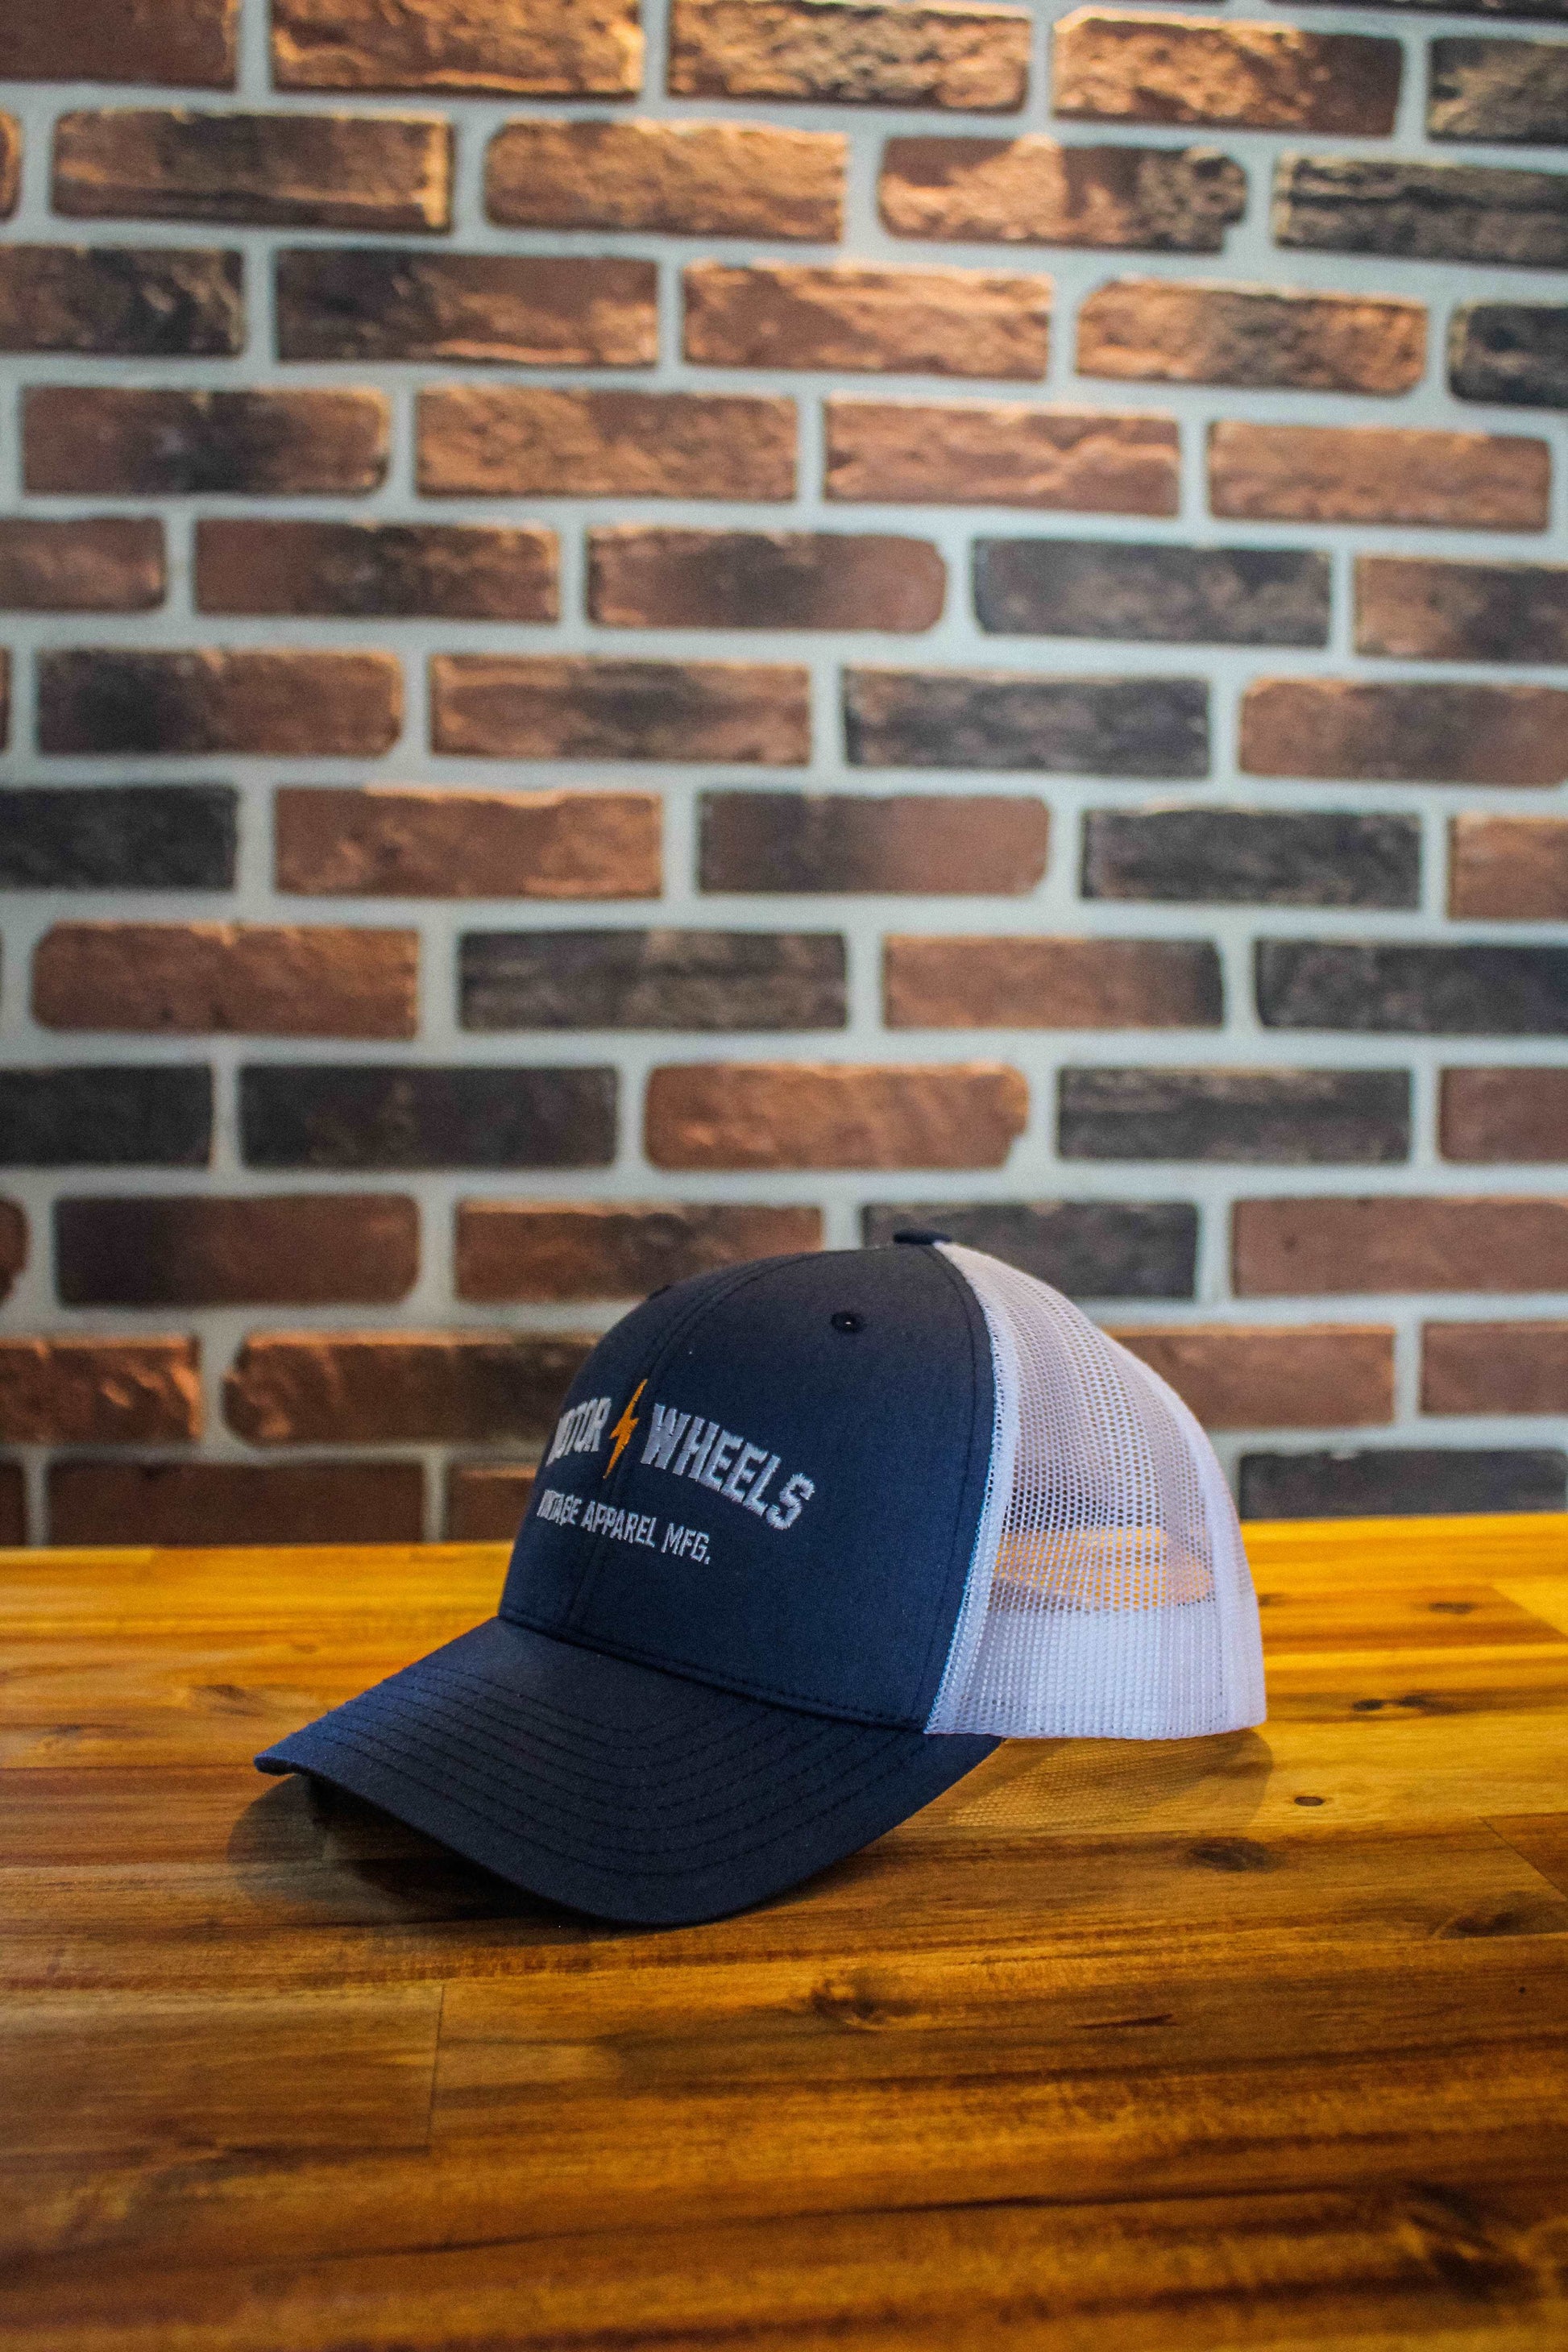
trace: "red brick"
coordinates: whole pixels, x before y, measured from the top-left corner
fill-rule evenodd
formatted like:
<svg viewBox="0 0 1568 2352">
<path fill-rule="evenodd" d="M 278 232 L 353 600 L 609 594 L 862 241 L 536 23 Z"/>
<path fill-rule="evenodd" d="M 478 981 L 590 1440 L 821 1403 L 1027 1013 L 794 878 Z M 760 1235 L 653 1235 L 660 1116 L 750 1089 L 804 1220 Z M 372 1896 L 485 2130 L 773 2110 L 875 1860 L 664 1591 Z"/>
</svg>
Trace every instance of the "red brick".
<svg viewBox="0 0 1568 2352">
<path fill-rule="evenodd" d="M 1051 286 L 1049 278 L 953 269 L 890 269 L 852 266 L 761 265 L 750 268 L 700 262 L 685 270 L 685 357 L 716 365 L 858 372 L 893 372 L 1037 380 L 1047 365 Z"/>
<path fill-rule="evenodd" d="M 0 1548 L 19 1548 L 26 1544 L 27 1537 L 25 1478 L 19 1465 L 0 1463 Z"/>
<path fill-rule="evenodd" d="M 730 790 L 705 793 L 700 803 L 700 887 L 709 892 L 819 892 L 1027 896 L 1045 876 L 1050 816 L 1047 803 L 1034 797 L 929 793 L 877 795 Z"/>
<path fill-rule="evenodd" d="M 884 954 L 885 1019 L 889 1027 L 1163 1028 L 1219 1026 L 1224 1017 L 1220 971 L 1215 950 L 1207 943 L 1161 940 L 1105 940 L 983 937 L 888 938 Z"/>
<path fill-rule="evenodd" d="M 435 617 L 550 622 L 559 617 L 556 538 L 543 528 L 205 518 L 197 520 L 194 596 L 198 609 L 208 612 L 361 617 Z"/>
<path fill-rule="evenodd" d="M 457 253 L 374 246 L 303 247 L 282 251 L 276 259 L 279 353 L 284 361 L 464 361 L 544 366 L 647 366 L 658 360 L 657 268 L 652 261 L 601 256 L 564 257 L 489 252 Z"/>
<path fill-rule="evenodd" d="M 1509 1414 L 1561 1416 L 1568 1412 L 1568 1321 L 1477 1323 L 1428 1323 L 1423 1332 L 1421 1411 L 1433 1414 Z"/>
<path fill-rule="evenodd" d="M 1568 661 L 1568 565 L 1443 560 L 1419 556 L 1360 556 L 1354 572 L 1355 648 L 1359 653 L 1409 659 L 1563 664 Z"/>
<path fill-rule="evenodd" d="M 1394 394 L 1409 391 L 1419 382 L 1425 363 L 1427 314 L 1422 303 L 1403 299 L 1253 286 L 1184 283 L 1162 279 L 1124 279 L 1109 283 L 1089 295 L 1079 313 L 1077 363 L 1079 373 L 1094 376 Z"/>
<path fill-rule="evenodd" d="M 1342 780 L 1553 786 L 1568 779 L 1568 689 L 1438 681 L 1375 683 L 1354 679 L 1290 677 L 1256 680 L 1242 697 L 1240 765 L 1245 773 Z"/>
<path fill-rule="evenodd" d="M 402 679 L 397 658 L 384 653 L 255 647 L 194 651 L 61 649 L 38 654 L 38 748 L 47 754 L 200 754 L 246 752 L 294 758 L 378 756 L 391 748 L 402 727 Z"/>
<path fill-rule="evenodd" d="M 418 1213 L 414 1200 L 397 1194 L 346 1193 L 237 1196 L 144 1194 L 61 1198 L 55 1208 L 56 1277 L 59 1297 L 67 1305 L 132 1307 L 395 1303 L 411 1290 L 418 1272 Z"/>
<path fill-rule="evenodd" d="M 796 422 L 793 401 L 744 395 L 508 386 L 440 386 L 420 392 L 417 409 L 419 488 L 426 495 L 605 497 L 786 500 L 795 494 Z"/>
<path fill-rule="evenodd" d="M 197 1342 L 187 1338 L 129 1339 L 56 1337 L 0 1338 L 0 1444 L 175 1443 L 200 1436 L 202 1422 Z"/>
<path fill-rule="evenodd" d="M 662 1066 L 651 1072 L 647 1086 L 646 1149 L 654 1166 L 675 1169 L 933 1169 L 1001 1166 L 1026 1123 L 1027 1085 L 1018 1070 L 999 1063 L 917 1066 L 715 1063 Z"/>
<path fill-rule="evenodd" d="M 447 1485 L 446 1534 L 447 1541 L 476 1543 L 510 1543 L 514 1538 L 531 1495 L 535 1475 L 533 1468 L 513 1464 L 456 1464 L 448 1470 Z"/>
<path fill-rule="evenodd" d="M 56 1029 L 405 1038 L 416 1034 L 418 934 L 411 930 L 248 926 L 216 923 L 176 925 L 99 922 L 57 925 L 37 943 L 33 964 L 33 1012 L 40 1024 Z"/>
<path fill-rule="evenodd" d="M 432 747 L 439 752 L 514 759 L 583 758 L 802 764 L 811 754 L 807 674 L 796 667 L 725 663 L 663 663 L 563 656 L 531 657 L 437 655 L 431 662 Z"/>
<path fill-rule="evenodd" d="M 273 75 L 278 88 L 357 90 L 430 90 L 466 96 L 489 93 L 592 98 L 634 95 L 641 86 L 644 47 L 637 0 L 272 0 Z"/>
<path fill-rule="evenodd" d="M 841 236 L 847 142 L 843 135 L 745 123 L 523 120 L 502 127 L 486 157 L 486 209 L 491 219 L 507 225 L 569 229 L 594 228 L 834 242 Z"/>
<path fill-rule="evenodd" d="M 55 1545 L 178 1548 L 340 1544 L 417 1543 L 423 1538 L 424 1474 L 418 1462 L 318 1462 L 284 1465 L 207 1461 L 174 1464 L 70 1462 L 52 1465 L 48 1483 L 50 1541 Z"/>
<path fill-rule="evenodd" d="M 225 1416 L 235 1432 L 253 1444 L 542 1440 L 552 1430 L 563 1396 L 595 1342 L 592 1335 L 560 1333 L 523 1337 L 503 1332 L 300 1332 L 264 1333 L 244 1342 L 225 1381 Z"/>
<path fill-rule="evenodd" d="M 16 1203 L 0 1199 L 0 1301 L 7 1296 L 26 1262 L 27 1251 L 27 1226 L 24 1212 Z"/>
<path fill-rule="evenodd" d="M 1097 247 L 1213 252 L 1222 249 L 1226 231 L 1245 211 L 1247 181 L 1240 164 L 1209 149 L 1179 150 L 1117 145 L 1069 147 L 1031 132 L 1009 141 L 922 136 L 888 141 L 878 190 L 880 219 L 893 236 L 971 242 L 997 241 Z"/>
<path fill-rule="evenodd" d="M 440 787 L 281 788 L 275 796 L 276 884 L 279 890 L 301 895 L 457 898 L 616 899 L 657 897 L 661 889 L 661 802 L 648 793 L 576 792 L 485 793 Z"/>
<path fill-rule="evenodd" d="M 228 89 L 236 82 L 238 0 L 68 0 L 68 5 L 51 8 L 36 0 L 0 0 L 0 79 L 154 84 Z"/>
<path fill-rule="evenodd" d="M 23 451 L 26 489 L 37 493 L 171 496 L 206 493 L 259 495 L 350 494 L 375 488 L 386 474 L 391 406 L 384 393 L 364 390 L 179 390 L 49 385 L 26 388 L 23 394 Z"/>
<path fill-rule="evenodd" d="M 0 519 L 0 608 L 10 610 L 65 611 L 136 611 L 153 609 L 163 601 L 166 586 L 163 523 L 152 519 L 103 517 L 47 520 L 30 516 Z"/>
<path fill-rule="evenodd" d="M 1226 421 L 1210 427 L 1208 452 L 1210 505 L 1216 516 L 1269 520 L 1389 522 L 1461 529 L 1543 530 L 1549 520 L 1551 456 L 1548 442 L 1533 437 L 1397 428 L 1341 427 Z"/>
<path fill-rule="evenodd" d="M 0 216 L 8 217 L 15 212 L 19 194 L 22 154 L 22 137 L 20 125 L 13 116 L 0 113 Z"/>
<path fill-rule="evenodd" d="M 1478 816 L 1459 816 L 1451 820 L 1449 831 L 1450 869 L 1448 912 L 1458 919 L 1551 921 L 1568 919 L 1568 820 Z"/>
<path fill-rule="evenodd" d="M 1173 516 L 1179 507 L 1179 433 L 1173 417 L 1037 407 L 1023 404 L 897 402 L 842 395 L 826 401 L 826 497 L 840 501 L 991 505 Z"/>
<path fill-rule="evenodd" d="M 1441 1072 L 1439 1124 L 1441 1154 L 1448 1160 L 1466 1163 L 1568 1162 L 1568 1066 L 1460 1067 Z"/>
<path fill-rule="evenodd" d="M 1029 12 L 1021 8 L 979 5 L 889 5 L 889 0 L 673 0 L 668 87 L 675 95 L 810 100 L 994 111 L 1015 111 L 1026 97 L 1030 43 Z"/>
<path fill-rule="evenodd" d="M 1210 1429 L 1330 1428 L 1390 1423 L 1394 1414 L 1394 1331 L 1385 1326 L 1176 1326 L 1118 1328 L 1110 1335 L 1170 1383 L 1204 1424 Z"/>
<path fill-rule="evenodd" d="M 1297 26 L 1080 9 L 1058 22 L 1053 32 L 1053 108 L 1058 116 L 1150 123 L 1204 124 L 1271 130 L 1300 128 L 1352 136 L 1386 136 L 1394 130 L 1401 81 L 1402 48 L 1397 39 L 1304 30 Z"/>
<path fill-rule="evenodd" d="M 137 358 L 235 357 L 244 347 L 243 265 L 239 253 L 213 249 L 15 244 L 0 247 L 0 351 L 63 352 Z"/>
<path fill-rule="evenodd" d="M 52 203 L 58 213 L 76 217 L 205 220 L 385 231 L 447 229 L 451 224 L 452 132 L 440 119 L 121 110 L 66 113 L 56 124 Z"/>
<path fill-rule="evenodd" d="M 628 525 L 589 531 L 589 616 L 607 625 L 922 632 L 942 617 L 946 590 L 946 564 L 929 541 L 903 537 L 800 532 L 682 530 Z"/>
<path fill-rule="evenodd" d="M 634 1299 L 702 1272 L 754 1258 L 820 1249 L 823 1239 L 822 1212 L 811 1206 L 662 1202 L 551 1203 L 472 1201 L 458 1204 L 456 1244 L 457 1296 L 475 1301 L 567 1301 Z"/>
<path fill-rule="evenodd" d="M 1568 1199 L 1515 1197 L 1381 1197 L 1250 1200 L 1237 1202 L 1233 1214 L 1234 1285 L 1238 1296 L 1321 1295 L 1412 1291 L 1522 1291 L 1568 1289 Z"/>
</svg>

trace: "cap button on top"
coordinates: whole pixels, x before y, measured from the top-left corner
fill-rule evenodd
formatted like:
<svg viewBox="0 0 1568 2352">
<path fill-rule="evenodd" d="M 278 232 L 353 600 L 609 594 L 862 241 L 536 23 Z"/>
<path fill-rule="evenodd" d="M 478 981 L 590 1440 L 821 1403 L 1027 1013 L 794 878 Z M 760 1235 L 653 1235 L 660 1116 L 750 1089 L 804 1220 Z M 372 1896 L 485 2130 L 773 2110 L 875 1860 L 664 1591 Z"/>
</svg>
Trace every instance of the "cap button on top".
<svg viewBox="0 0 1568 2352">
<path fill-rule="evenodd" d="M 894 1244 L 952 1244 L 952 1236 L 942 1232 L 919 1228 L 901 1228 L 895 1231 L 891 1237 Z"/>
</svg>

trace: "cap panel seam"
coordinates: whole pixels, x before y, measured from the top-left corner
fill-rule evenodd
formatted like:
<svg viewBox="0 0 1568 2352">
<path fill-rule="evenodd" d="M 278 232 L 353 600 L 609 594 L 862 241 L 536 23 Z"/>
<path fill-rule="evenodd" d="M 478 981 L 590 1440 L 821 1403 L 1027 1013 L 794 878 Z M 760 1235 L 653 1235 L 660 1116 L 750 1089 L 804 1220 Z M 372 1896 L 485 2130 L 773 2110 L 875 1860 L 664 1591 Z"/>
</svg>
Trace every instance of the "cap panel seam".
<svg viewBox="0 0 1568 2352">
<path fill-rule="evenodd" d="M 959 1479 L 953 1525 L 948 1545 L 948 1564 L 942 1585 L 942 1606 L 931 1627 L 916 1688 L 915 1699 L 922 1729 L 928 1720 L 947 1654 L 945 1648 L 940 1660 L 933 1658 L 941 1625 L 945 1623 L 947 1643 L 950 1647 L 956 1631 L 973 1553 L 973 1538 L 967 1547 L 960 1542 L 969 1513 L 967 1507 L 975 1475 L 975 1444 L 980 1417 L 980 1364 L 986 1366 L 988 1388 L 994 1383 L 989 1339 L 973 1290 L 939 1248 L 927 1253 L 958 1297 L 970 1351 L 970 1418 L 963 1476 Z M 983 1481 L 975 1513 L 976 1526 L 984 1507 L 984 1493 Z M 986 1343 L 983 1360 L 977 1344 L 976 1324 Z M 995 1399 L 992 1396 L 987 1423 L 994 1425 Z M 952 1598 L 954 1577 L 959 1580 L 955 1604 Z"/>
</svg>

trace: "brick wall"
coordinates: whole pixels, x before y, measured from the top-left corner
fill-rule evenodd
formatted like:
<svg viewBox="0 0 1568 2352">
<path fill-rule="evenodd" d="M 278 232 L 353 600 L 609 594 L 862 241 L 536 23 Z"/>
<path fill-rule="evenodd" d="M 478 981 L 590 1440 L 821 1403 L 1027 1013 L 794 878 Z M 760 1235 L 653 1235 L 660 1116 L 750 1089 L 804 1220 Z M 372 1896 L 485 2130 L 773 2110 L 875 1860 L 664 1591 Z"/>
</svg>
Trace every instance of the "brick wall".
<svg viewBox="0 0 1568 2352">
<path fill-rule="evenodd" d="M 1568 596 L 1563 431 L 1568 377 L 1568 0 L 1357 9 L 1250 0 L 1249 15 L 819 1 L 464 0 L 2 0 L 0 575 L 11 714 L 1 807 L 0 1541 L 500 1533 L 590 1335 L 646 1288 L 733 1256 L 881 1236 L 911 1212 L 1059 1282 L 1161 1368 L 1208 1422 L 1251 1514 L 1561 1507 L 1568 1383 Z"/>
</svg>

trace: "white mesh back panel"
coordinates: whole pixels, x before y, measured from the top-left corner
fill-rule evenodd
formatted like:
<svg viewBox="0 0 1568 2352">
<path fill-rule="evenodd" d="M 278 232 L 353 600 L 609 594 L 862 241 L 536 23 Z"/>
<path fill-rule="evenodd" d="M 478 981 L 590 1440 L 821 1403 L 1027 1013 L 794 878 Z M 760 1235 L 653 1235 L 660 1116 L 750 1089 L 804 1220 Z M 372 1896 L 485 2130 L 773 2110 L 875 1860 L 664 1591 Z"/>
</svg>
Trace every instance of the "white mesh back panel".
<svg viewBox="0 0 1568 2352">
<path fill-rule="evenodd" d="M 991 1337 L 996 1397 L 992 1470 L 966 1591 L 928 1731 L 1002 1736 L 1169 1738 L 1234 1729 L 1263 1720 L 1265 1701 L 1258 1608 L 1235 1509 L 1219 1465 L 1198 1423 L 1168 1385 L 1048 1286 L 979 1252 L 946 1244 L 943 1254 L 974 1289 Z"/>
</svg>

